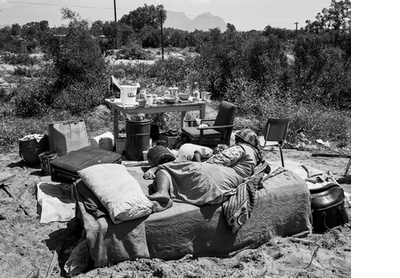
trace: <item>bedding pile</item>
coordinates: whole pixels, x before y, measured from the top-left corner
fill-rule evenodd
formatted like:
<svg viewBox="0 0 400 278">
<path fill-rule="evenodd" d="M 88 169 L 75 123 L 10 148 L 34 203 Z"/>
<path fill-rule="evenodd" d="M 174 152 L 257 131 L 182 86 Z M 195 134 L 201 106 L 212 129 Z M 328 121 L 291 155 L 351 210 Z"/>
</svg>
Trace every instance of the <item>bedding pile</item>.
<svg viewBox="0 0 400 278">
<path fill-rule="evenodd" d="M 77 203 L 77 217 L 83 224 L 85 236 L 79 245 L 75 248 L 65 266 L 66 273 L 70 275 L 88 270 L 88 266 L 99 267 L 110 265 L 118 262 L 140 258 L 178 259 L 188 254 L 195 256 L 231 256 L 245 249 L 257 247 L 266 242 L 274 236 L 286 236 L 311 233 L 312 228 L 309 190 L 304 180 L 292 172 L 286 170 L 278 169 L 256 182 L 257 190 L 253 190 L 251 202 L 251 214 L 234 230 L 228 223 L 224 211 L 223 204 L 198 206 L 183 203 L 175 202 L 172 207 L 164 211 L 150 214 L 134 219 L 120 222 L 116 224 L 108 214 L 105 206 L 82 179 L 75 183 L 75 191 Z M 141 188 L 143 194 L 147 194 L 151 181 L 143 180 L 143 172 L 132 172 L 127 168 L 132 178 L 137 181 Z M 89 174 L 85 179 L 87 181 L 92 178 Z M 104 212 L 99 214 L 93 212 Z"/>
</svg>

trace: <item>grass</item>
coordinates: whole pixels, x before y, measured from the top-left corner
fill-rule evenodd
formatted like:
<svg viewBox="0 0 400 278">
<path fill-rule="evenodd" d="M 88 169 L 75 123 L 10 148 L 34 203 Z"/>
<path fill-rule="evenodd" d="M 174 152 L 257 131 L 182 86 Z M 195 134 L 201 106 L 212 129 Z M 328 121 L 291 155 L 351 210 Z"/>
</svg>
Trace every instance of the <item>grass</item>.
<svg viewBox="0 0 400 278">
<path fill-rule="evenodd" d="M 88 133 L 89 139 L 108 131 L 112 131 L 112 112 L 105 106 L 99 106 L 94 110 L 89 112 L 81 117 L 73 116 L 67 113 L 56 113 L 40 118 L 21 118 L 5 115 L 0 124 L 0 151 L 4 153 L 18 151 L 18 145 L 19 139 L 29 134 L 39 133 L 40 134 L 48 134 L 48 125 L 53 122 L 71 120 L 84 119 Z M 350 112 L 338 111 L 321 107 L 312 107 L 303 105 L 293 109 L 290 123 L 287 141 L 293 143 L 297 143 L 297 131 L 301 129 L 312 143 L 317 139 L 333 143 L 340 148 L 349 148 L 351 143 L 350 130 Z M 253 129 L 257 134 L 262 135 L 264 123 L 262 119 L 249 118 L 238 115 L 235 120 L 235 130 L 246 128 Z M 180 113 L 169 113 L 159 116 L 165 118 L 161 122 L 161 131 L 166 131 L 170 129 L 179 129 L 180 117 Z M 207 105 L 206 114 L 206 119 L 215 119 L 218 111 L 218 102 L 213 101 Z M 187 118 L 191 119 L 200 117 L 198 112 L 191 111 L 187 113 Z M 0 113 L 7 114 L 3 103 L 0 107 Z M 120 128 L 123 128 L 125 120 L 120 116 Z M 287 109 L 287 107 L 282 107 L 282 109 Z M 152 121 L 160 120 L 156 118 Z"/>
</svg>

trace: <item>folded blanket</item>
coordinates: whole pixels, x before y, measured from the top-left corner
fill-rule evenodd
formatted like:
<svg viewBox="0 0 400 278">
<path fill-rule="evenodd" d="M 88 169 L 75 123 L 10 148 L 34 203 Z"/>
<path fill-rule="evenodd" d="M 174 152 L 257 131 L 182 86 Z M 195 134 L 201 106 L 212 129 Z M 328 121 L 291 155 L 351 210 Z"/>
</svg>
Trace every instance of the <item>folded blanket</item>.
<svg viewBox="0 0 400 278">
<path fill-rule="evenodd" d="M 230 196 L 228 200 L 223 203 L 223 210 L 225 218 L 228 224 L 232 229 L 232 233 L 235 233 L 239 228 L 243 226 L 246 221 L 250 218 L 252 210 L 256 204 L 256 191 L 262 188 L 262 182 L 270 171 L 270 166 L 265 161 L 257 166 L 253 175 L 248 179 L 237 187 L 237 191 L 236 194 Z"/>
</svg>

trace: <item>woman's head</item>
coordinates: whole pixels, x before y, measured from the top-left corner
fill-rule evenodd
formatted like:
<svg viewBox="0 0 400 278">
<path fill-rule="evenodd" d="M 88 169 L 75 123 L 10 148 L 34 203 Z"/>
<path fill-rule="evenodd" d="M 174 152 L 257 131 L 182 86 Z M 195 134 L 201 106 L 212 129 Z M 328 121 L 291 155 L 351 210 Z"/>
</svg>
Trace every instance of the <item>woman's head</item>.
<svg viewBox="0 0 400 278">
<path fill-rule="evenodd" d="M 261 149 L 260 142 L 256 133 L 250 129 L 241 129 L 243 130 L 239 130 L 235 135 L 235 139 L 236 143 L 246 143 L 250 145 L 256 149 L 258 151 L 259 155 L 259 157 L 260 161 L 262 156 L 261 151 Z"/>
<path fill-rule="evenodd" d="M 239 130 L 235 135 L 235 141 L 238 143 L 243 142 L 251 145 L 256 148 L 256 149 L 261 150 L 260 143 L 258 137 L 256 133 L 250 129 L 241 129 L 243 130 Z"/>
</svg>

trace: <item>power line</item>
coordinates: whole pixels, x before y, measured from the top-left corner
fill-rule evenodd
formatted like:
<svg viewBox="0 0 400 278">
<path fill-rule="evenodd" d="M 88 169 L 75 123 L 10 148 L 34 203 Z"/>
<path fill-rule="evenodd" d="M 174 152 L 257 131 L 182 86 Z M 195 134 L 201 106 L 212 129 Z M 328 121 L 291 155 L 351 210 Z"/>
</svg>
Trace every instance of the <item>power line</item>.
<svg viewBox="0 0 400 278">
<path fill-rule="evenodd" d="M 64 5 L 58 4 L 46 3 L 28 2 L 24 2 L 14 1 L 9 3 L 23 4 L 26 5 L 26 4 L 30 5 L 47 6 L 56 6 L 63 7 L 67 5 L 70 7 L 86 8 L 93 9 L 112 9 L 107 7 L 103 7 L 95 6 L 97 7 L 92 6 L 78 5 L 74 5 L 62 4 Z M 12 9 L 14 8 L 5 8 L 8 10 Z"/>
</svg>

